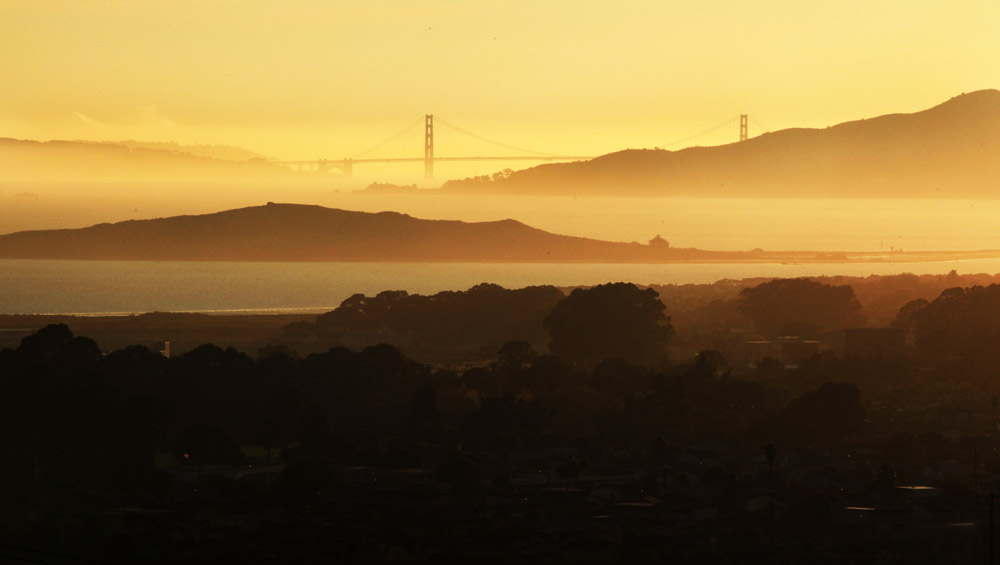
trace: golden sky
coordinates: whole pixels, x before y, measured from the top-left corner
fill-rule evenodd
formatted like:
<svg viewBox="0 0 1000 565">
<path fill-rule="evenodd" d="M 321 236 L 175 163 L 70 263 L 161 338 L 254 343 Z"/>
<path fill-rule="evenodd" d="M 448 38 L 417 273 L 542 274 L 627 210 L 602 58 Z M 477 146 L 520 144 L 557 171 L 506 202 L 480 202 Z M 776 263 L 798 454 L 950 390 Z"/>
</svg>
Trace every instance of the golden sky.
<svg viewBox="0 0 1000 565">
<path fill-rule="evenodd" d="M 43 139 L 143 140 L 237 145 L 286 160 L 352 156 L 429 112 L 484 136 L 520 146 L 564 154 L 595 155 L 629 147 L 661 146 L 744 112 L 774 129 L 797 126 L 820 127 L 847 120 L 924 109 L 965 91 L 1000 87 L 1000 1 L 843 0 L 635 1 L 281 0 L 0 0 L 0 137 Z"/>
</svg>

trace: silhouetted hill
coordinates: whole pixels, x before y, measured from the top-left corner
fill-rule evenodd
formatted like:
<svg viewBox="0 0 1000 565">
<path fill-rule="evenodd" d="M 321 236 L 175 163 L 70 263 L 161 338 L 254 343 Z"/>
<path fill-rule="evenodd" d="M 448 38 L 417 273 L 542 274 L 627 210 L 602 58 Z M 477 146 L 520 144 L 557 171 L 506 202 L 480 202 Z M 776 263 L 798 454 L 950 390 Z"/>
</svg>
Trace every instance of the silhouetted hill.
<svg viewBox="0 0 1000 565">
<path fill-rule="evenodd" d="M 220 146 L 182 146 L 174 144 L 152 144 L 130 141 L 117 143 L 55 140 L 44 142 L 6 138 L 0 138 L 0 167 L 6 181 L 27 180 L 36 181 L 83 180 L 194 180 L 292 178 L 296 174 L 287 168 L 269 163 L 242 149 Z"/>
<path fill-rule="evenodd" d="M 635 261 L 659 261 L 742 256 L 738 253 L 722 253 L 634 243 L 618 243 L 552 234 L 511 220 L 476 223 L 422 220 L 394 212 L 368 213 L 331 209 L 318 206 L 270 203 L 265 206 L 251 207 L 205 215 L 129 221 L 69 230 L 29 231 L 0 236 L 0 258 L 156 260 L 338 261 Z"/>
<path fill-rule="evenodd" d="M 870 119 L 848 122 L 823 129 L 788 129 L 762 135 L 740 143 L 714 147 L 697 147 L 676 151 L 654 150 L 627 150 L 580 162 L 540 165 L 494 181 L 471 179 L 446 183 L 443 188 L 455 191 L 479 190 L 504 193 L 640 195 L 835 197 L 1000 197 L 1000 90 L 984 90 L 961 95 L 931 109 L 911 114 L 892 114 Z"/>
<path fill-rule="evenodd" d="M 185 145 L 174 142 L 149 142 L 132 140 L 109 142 L 99 142 L 103 144 L 124 146 L 134 149 L 153 149 L 214 159 L 232 161 L 271 160 L 264 155 L 237 146 L 199 144 Z M 74 141 L 82 143 L 91 143 L 86 141 Z"/>
</svg>

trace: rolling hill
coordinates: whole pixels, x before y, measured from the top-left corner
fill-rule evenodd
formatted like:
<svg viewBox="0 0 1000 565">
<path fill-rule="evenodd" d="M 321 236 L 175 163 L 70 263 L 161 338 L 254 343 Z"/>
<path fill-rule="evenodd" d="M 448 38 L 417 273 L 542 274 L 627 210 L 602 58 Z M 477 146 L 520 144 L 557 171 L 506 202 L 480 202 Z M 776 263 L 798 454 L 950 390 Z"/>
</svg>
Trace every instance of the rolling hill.
<svg viewBox="0 0 1000 565">
<path fill-rule="evenodd" d="M 197 182 L 219 180 L 256 180 L 260 179 L 285 180 L 295 178 L 295 173 L 289 169 L 269 162 L 245 150 L 219 146 L 185 146 L 164 143 L 160 144 L 129 141 L 119 143 L 53 140 L 44 142 L 6 138 L 0 138 L 0 167 L 4 181 L 48 181 L 67 182 L 90 181 L 144 181 L 181 180 Z"/>
<path fill-rule="evenodd" d="M 209 214 L 129 221 L 77 229 L 18 232 L 0 236 L 0 258 L 51 259 L 266 261 L 441 261 L 462 262 L 623 261 L 638 262 L 732 257 L 739 254 L 672 248 L 664 244 L 617 243 L 552 234 L 512 220 L 474 223 L 438 220 L 423 220 L 395 212 L 365 213 L 305 205 L 270 204 Z"/>
<path fill-rule="evenodd" d="M 848 122 L 822 129 L 788 129 L 764 134 L 743 142 L 713 147 L 696 147 L 676 151 L 656 150 L 624 150 L 587 161 L 543 165 L 515 172 L 507 178 L 490 181 L 471 179 L 446 183 L 442 188 L 447 191 L 519 194 L 781 197 L 949 197 L 953 198 L 1000 197 L 1000 90 L 984 90 L 961 95 L 930 109 L 912 114 L 892 114 L 870 119 Z"/>
</svg>

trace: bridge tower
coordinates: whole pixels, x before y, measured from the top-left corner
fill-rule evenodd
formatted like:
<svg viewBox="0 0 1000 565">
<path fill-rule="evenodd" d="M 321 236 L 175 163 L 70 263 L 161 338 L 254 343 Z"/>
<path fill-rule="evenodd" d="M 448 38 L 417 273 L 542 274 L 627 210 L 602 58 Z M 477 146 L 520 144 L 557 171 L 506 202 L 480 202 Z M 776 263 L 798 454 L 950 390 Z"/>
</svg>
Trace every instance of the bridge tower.
<svg viewBox="0 0 1000 565">
<path fill-rule="evenodd" d="M 739 139 L 741 142 L 748 139 L 748 114 L 740 114 L 740 135 Z"/>
<path fill-rule="evenodd" d="M 434 174 L 434 151 L 433 128 L 433 115 L 425 115 L 425 143 L 424 152 L 425 178 L 433 178 Z"/>
</svg>

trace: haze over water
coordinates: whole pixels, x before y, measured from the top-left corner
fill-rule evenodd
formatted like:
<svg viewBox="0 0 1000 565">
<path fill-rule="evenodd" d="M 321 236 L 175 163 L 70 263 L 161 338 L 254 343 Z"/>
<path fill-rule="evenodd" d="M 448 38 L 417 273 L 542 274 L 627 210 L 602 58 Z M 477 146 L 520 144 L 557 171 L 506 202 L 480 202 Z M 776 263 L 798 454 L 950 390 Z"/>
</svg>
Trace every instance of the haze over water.
<svg viewBox="0 0 1000 565">
<path fill-rule="evenodd" d="M 395 211 L 421 218 L 475 221 L 494 221 L 510 218 L 553 233 L 613 241 L 646 241 L 659 234 L 674 246 L 719 250 L 746 250 L 887 251 L 891 248 L 907 250 L 965 250 L 1000 249 L 1000 200 L 859 199 L 713 198 L 518 197 L 442 195 L 371 195 L 336 193 L 328 189 L 276 188 L 272 190 L 222 190 L 201 199 L 133 196 L 7 194 L 0 193 L 0 234 L 24 230 L 78 228 L 99 223 L 203 213 L 263 204 L 267 201 L 317 204 L 328 207 L 370 212 Z"/>
<path fill-rule="evenodd" d="M 615 264 L 593 263 L 542 264 L 506 263 L 455 263 L 219 262 L 81 261 L 66 260 L 0 260 L 0 314 L 70 314 L 137 313 L 155 311 L 257 312 L 284 311 L 330 311 L 355 292 L 372 296 L 384 290 L 405 290 L 412 294 L 428 295 L 447 290 L 464 290 L 487 281 L 510 289 L 541 285 L 576 286 L 627 280 L 639 284 L 670 284 L 711 283 L 719 280 L 761 277 L 848 276 L 888 275 L 901 273 L 943 274 L 953 270 L 960 274 L 1000 273 L 1000 259 L 916 263 L 852 264 L 771 264 L 767 263 L 713 264 Z"/>
<path fill-rule="evenodd" d="M 578 0 L 0 0 L 0 561 L 35 563 L 541 562 L 714 563 L 995 563 L 1000 480 L 1000 1 Z"/>
<path fill-rule="evenodd" d="M 766 2 L 756 4 L 539 2 L 496 6 L 431 1 L 418 6 L 350 0 L 333 4 L 313 0 L 245 5 L 160 1 L 130 3 L 45 1 L 0 7 L 0 25 L 9 44 L 0 74 L 16 85 L 0 110 L 0 137 L 37 140 L 68 139 L 111 142 L 130 139 L 201 150 L 211 159 L 231 159 L 232 171 L 267 156 L 286 161 L 341 159 L 364 153 L 407 123 L 431 113 L 509 147 L 566 155 L 601 155 L 639 147 L 682 148 L 671 143 L 743 112 L 751 116 L 750 146 L 765 129 L 816 128 L 898 112 L 920 112 L 956 96 L 1000 85 L 995 3 L 878 5 L 854 0 L 837 4 Z M 423 179 L 420 163 L 357 167 L 355 179 L 295 177 L 217 174 L 201 161 L 133 151 L 87 153 L 61 143 L 65 167 L 51 166 L 52 154 L 22 158 L 45 144 L 9 143 L 8 165 L 27 165 L 20 177 L 9 169 L 0 181 L 0 234 L 24 230 L 76 228 L 107 222 L 215 212 L 277 201 L 372 212 L 395 211 L 426 219 L 492 221 L 510 218 L 549 232 L 604 240 L 645 243 L 658 234 L 676 248 L 720 250 L 905 251 L 1000 249 L 1000 200 L 620 197 L 631 187 L 613 184 L 599 196 L 363 195 L 348 193 L 376 179 L 433 188 L 450 179 L 502 170 L 507 162 L 440 163 L 434 179 Z M 334 305 L 347 293 L 398 288 L 423 292 L 490 281 L 505 284 L 588 284 L 625 279 L 639 283 L 710 282 L 722 277 L 795 274 L 794 265 L 611 267 L 561 265 L 529 268 L 536 276 L 522 276 L 517 266 L 432 266 L 409 268 L 271 266 L 272 272 L 246 265 L 164 265 L 162 291 L 142 278 L 159 268 L 107 266 L 119 279 L 135 281 L 135 290 L 112 292 L 115 282 L 85 263 L 62 266 L 42 262 L 36 279 L 18 263 L 6 271 L 22 273 L 10 288 L 49 289 L 50 306 L 19 297 L 30 311 L 78 311 L 319 307 Z M 169 293 L 210 277 L 240 274 L 251 278 L 190 300 L 108 303 L 101 296 Z M 887 145 L 898 147 L 915 138 L 920 151 L 973 137 L 947 113 L 919 126 L 929 139 L 898 133 Z M 249 300 L 257 280 L 282 280 L 294 288 L 310 276 L 339 291 L 295 303 L 307 290 L 271 301 Z M 757 162 L 794 172 L 802 162 L 800 153 L 788 163 L 766 150 L 747 162 L 727 156 L 737 180 Z M 838 137 L 816 147 L 816 155 L 836 154 L 860 138 Z M 447 145 L 449 137 L 437 136 L 438 157 L 480 149 Z M 885 185 L 891 195 L 925 195 L 901 183 Z M 427 130 L 416 126 L 411 156 L 419 156 Z M 963 111 L 977 117 L 991 108 L 965 102 Z M 928 264 L 906 269 L 945 273 L 950 266 Z M 928 160 L 906 155 L 913 171 Z M 942 196 L 959 193 L 960 186 L 942 186 Z M 823 195 L 834 196 L 851 187 L 837 185 Z M 825 169 L 832 177 L 850 167 Z M 667 182 L 661 194 L 677 193 Z M 60 301 L 79 294 L 80 303 Z"/>
</svg>

